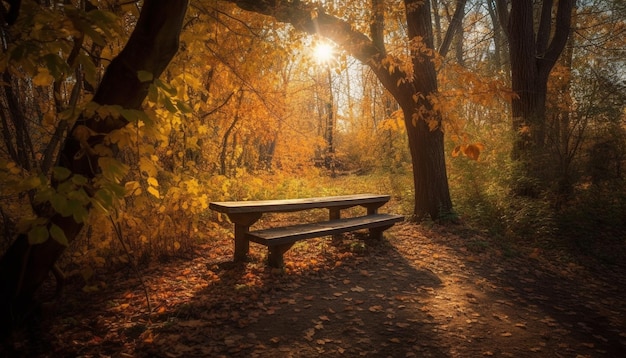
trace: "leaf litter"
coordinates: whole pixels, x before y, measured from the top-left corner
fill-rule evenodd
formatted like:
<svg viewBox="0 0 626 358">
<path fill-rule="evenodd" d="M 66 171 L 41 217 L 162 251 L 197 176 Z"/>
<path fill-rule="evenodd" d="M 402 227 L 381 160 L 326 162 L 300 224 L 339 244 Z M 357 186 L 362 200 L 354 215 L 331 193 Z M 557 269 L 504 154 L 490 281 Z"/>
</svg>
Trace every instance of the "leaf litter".
<svg viewBox="0 0 626 358">
<path fill-rule="evenodd" d="M 147 312 L 144 293 L 139 280 L 123 270 L 108 275 L 106 287 L 94 293 L 84 292 L 70 285 L 63 299 L 38 328 L 38 334 L 16 334 L 9 349 L 27 356 L 138 357 L 345 357 L 371 356 L 416 357 L 519 356 L 530 357 L 552 356 L 567 357 L 626 356 L 626 326 L 625 277 L 623 268 L 594 266 L 587 270 L 584 265 L 559 262 L 530 248 L 511 256 L 505 255 L 495 241 L 477 252 L 469 239 L 476 240 L 476 234 L 444 227 L 427 227 L 405 223 L 388 230 L 382 242 L 371 242 L 362 235 L 347 235 L 340 239 L 313 239 L 296 246 L 285 254 L 285 270 L 270 269 L 265 264 L 265 249 L 253 245 L 249 263 L 231 264 L 232 242 L 226 238 L 199 246 L 192 255 L 154 264 L 142 270 L 143 279 L 149 290 L 154 312 Z"/>
</svg>

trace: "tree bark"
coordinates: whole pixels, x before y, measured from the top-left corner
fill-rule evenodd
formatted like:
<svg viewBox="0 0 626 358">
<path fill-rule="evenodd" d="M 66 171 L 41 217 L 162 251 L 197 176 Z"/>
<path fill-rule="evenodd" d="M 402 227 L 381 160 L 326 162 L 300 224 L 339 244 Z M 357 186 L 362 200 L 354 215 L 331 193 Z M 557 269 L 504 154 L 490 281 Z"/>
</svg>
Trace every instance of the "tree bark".
<svg viewBox="0 0 626 358">
<path fill-rule="evenodd" d="M 535 184 L 529 183 L 531 187 L 520 188 L 520 194 L 533 196 L 537 194 L 537 188 L 532 188 L 541 178 L 542 159 L 545 147 L 547 82 L 550 73 L 566 44 L 570 29 L 571 17 L 574 0 L 558 0 L 554 29 L 550 27 L 553 4 L 552 0 L 544 0 L 536 34 L 534 30 L 535 24 L 533 3 L 529 1 L 512 1 L 509 13 L 500 0 L 498 3 L 498 12 L 509 37 L 512 88 L 517 96 L 512 101 L 512 124 L 516 137 L 512 154 L 513 159 L 520 162 L 523 176 L 531 179 Z"/>
<path fill-rule="evenodd" d="M 184 0 L 162 2 L 157 0 L 145 0 L 136 26 L 124 49 L 110 64 L 94 97 L 94 102 L 104 105 L 117 105 L 131 109 L 139 109 L 146 96 L 150 83 L 139 81 L 138 71 L 151 72 L 156 79 L 162 73 L 177 51 L 180 31 L 188 2 Z M 22 233 L 14 242 L 0 260 L 0 320 L 3 324 L 0 333 L 5 334 L 26 315 L 33 302 L 34 295 L 65 248 L 55 240 L 49 239 L 42 244 L 30 245 L 27 236 Z M 102 142 L 104 135 L 127 124 L 126 119 L 113 117 L 101 118 L 79 118 L 61 151 L 58 165 L 68 168 L 75 174 L 80 174 L 92 179 L 96 175 L 98 158 L 93 155 L 76 155 L 83 149 L 75 129 L 85 126 L 93 133 L 98 133 L 87 138 L 89 145 L 93 146 Z M 65 217 L 53 212 L 49 217 L 49 225 L 55 224 L 61 228 L 70 243 L 79 233 L 84 224 L 76 222 L 72 217 Z"/>
</svg>

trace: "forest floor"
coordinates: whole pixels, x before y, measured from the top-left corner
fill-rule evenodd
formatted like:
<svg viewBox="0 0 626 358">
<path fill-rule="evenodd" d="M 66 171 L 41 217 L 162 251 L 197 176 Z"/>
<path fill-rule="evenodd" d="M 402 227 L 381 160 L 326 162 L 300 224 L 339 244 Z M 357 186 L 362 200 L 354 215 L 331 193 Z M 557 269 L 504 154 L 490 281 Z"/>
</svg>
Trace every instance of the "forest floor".
<svg viewBox="0 0 626 358">
<path fill-rule="evenodd" d="M 461 226 L 447 227 L 401 223 L 387 231 L 383 242 L 369 242 L 361 235 L 347 235 L 339 239 L 314 239 L 298 243 L 285 255 L 286 269 L 278 270 L 265 267 L 263 246 L 251 245 L 251 260 L 244 264 L 232 264 L 232 241 L 225 238 L 198 247 L 186 257 L 153 264 L 141 271 L 153 310 L 149 316 L 144 287 L 132 270 L 122 270 L 107 278 L 107 287 L 95 293 L 81 292 L 80 286 L 67 288 L 62 300 L 38 327 L 17 334 L 12 342 L 12 355 L 50 357 L 433 357 L 626 357 L 626 270 L 624 261 L 605 266 L 589 258 L 573 256 L 562 251 L 504 244 Z"/>
</svg>

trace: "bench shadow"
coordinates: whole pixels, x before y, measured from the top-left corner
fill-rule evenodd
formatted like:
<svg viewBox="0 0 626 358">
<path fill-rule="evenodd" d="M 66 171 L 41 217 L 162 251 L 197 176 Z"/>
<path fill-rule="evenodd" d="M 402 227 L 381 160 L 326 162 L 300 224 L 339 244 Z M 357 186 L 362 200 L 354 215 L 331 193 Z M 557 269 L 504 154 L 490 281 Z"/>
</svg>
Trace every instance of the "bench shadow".
<svg viewBox="0 0 626 358">
<path fill-rule="evenodd" d="M 432 271 L 418 268 L 404 259 L 386 239 L 370 241 L 358 232 L 335 238 L 312 239 L 297 244 L 285 254 L 285 270 L 272 269 L 266 266 L 263 248 L 251 247 L 251 259 L 247 263 L 209 262 L 206 269 L 218 278 L 194 295 L 186 304 L 173 307 L 155 320 L 154 339 L 140 344 L 136 350 L 140 356 L 169 357 L 182 353 L 186 356 L 265 357 L 312 357 L 391 356 L 450 357 L 449 348 L 439 338 L 438 333 L 441 329 L 425 307 L 425 301 L 434 293 L 442 281 Z"/>
</svg>

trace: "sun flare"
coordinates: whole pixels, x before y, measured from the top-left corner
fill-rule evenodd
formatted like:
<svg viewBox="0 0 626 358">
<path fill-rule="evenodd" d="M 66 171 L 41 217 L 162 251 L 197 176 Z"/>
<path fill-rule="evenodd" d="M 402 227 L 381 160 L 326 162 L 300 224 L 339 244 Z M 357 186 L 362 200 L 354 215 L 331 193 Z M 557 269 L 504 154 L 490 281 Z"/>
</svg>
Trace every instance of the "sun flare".
<svg viewBox="0 0 626 358">
<path fill-rule="evenodd" d="M 334 55 L 334 48 L 330 44 L 324 43 L 320 43 L 315 46 L 314 51 L 314 56 L 316 60 L 320 63 L 326 63 L 330 61 Z"/>
</svg>

